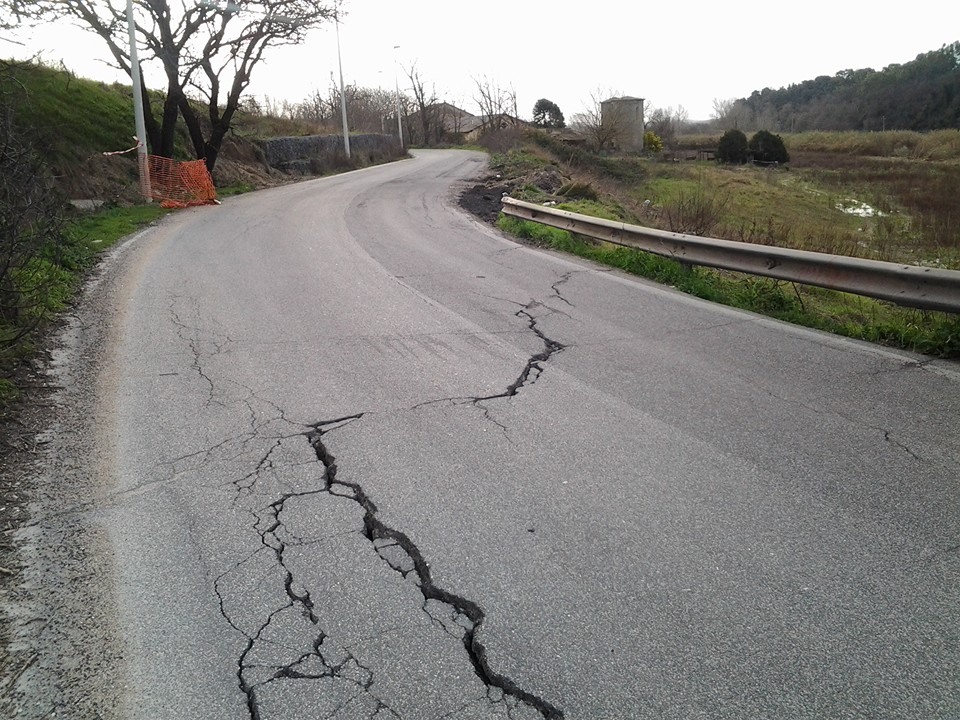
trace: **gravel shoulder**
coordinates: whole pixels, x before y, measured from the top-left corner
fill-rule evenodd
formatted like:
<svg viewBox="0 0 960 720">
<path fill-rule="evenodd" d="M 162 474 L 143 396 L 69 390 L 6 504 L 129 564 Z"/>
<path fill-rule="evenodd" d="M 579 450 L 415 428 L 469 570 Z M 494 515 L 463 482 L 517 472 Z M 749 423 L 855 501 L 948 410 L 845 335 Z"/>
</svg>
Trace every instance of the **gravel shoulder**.
<svg viewBox="0 0 960 720">
<path fill-rule="evenodd" d="M 124 273 L 147 243 L 137 243 L 150 229 L 130 237 L 108 254 L 90 276 L 76 305 L 39 339 L 40 351 L 29 367 L 23 367 L 17 384 L 25 390 L 18 405 L 2 421 L 2 447 L 0 451 L 0 712 L 0 716 L 22 718 L 110 718 L 118 704 L 119 689 L 110 680 L 110 669 L 123 655 L 115 633 L 111 557 L 106 541 L 107 529 L 103 506 L 108 475 L 90 462 L 103 438 L 90 425 L 97 412 L 97 384 L 111 329 L 122 300 Z"/>
</svg>

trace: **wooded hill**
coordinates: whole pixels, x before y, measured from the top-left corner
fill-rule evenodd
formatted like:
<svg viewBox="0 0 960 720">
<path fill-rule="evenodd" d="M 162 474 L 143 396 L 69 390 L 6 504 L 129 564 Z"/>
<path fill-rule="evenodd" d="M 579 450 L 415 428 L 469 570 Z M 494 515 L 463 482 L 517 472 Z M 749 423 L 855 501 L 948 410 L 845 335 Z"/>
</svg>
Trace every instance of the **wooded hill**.
<svg viewBox="0 0 960 720">
<path fill-rule="evenodd" d="M 955 42 L 935 51 L 921 54 L 913 62 L 889 65 L 879 72 L 872 69 L 843 70 L 832 76 L 822 76 L 777 90 L 766 88 L 734 103 L 731 114 L 740 128 L 761 127 L 781 132 L 828 131 L 866 131 L 899 130 L 925 131 L 960 127 L 960 42 Z"/>
</svg>

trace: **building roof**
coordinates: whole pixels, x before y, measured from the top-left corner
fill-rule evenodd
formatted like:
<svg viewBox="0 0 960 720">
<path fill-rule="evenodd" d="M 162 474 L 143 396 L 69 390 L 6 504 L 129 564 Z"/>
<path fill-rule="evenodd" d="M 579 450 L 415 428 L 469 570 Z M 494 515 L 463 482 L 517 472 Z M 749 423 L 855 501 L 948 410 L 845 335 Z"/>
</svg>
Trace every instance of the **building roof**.
<svg viewBox="0 0 960 720">
<path fill-rule="evenodd" d="M 486 125 L 491 125 L 498 119 L 505 118 L 513 124 L 526 124 L 525 122 L 507 113 L 502 113 L 491 117 L 484 115 L 476 116 L 447 102 L 439 102 L 427 107 L 438 120 L 446 132 L 466 134 L 481 128 Z M 419 110 L 408 116 L 412 119 L 419 117 Z"/>
</svg>

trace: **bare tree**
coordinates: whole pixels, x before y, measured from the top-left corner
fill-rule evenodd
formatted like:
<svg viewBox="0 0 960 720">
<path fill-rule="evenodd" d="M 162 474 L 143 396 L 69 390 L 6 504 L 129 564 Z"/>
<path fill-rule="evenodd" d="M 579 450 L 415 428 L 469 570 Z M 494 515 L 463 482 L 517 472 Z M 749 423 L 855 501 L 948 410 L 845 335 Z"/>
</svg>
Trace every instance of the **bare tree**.
<svg viewBox="0 0 960 720">
<path fill-rule="evenodd" d="M 361 132 L 380 133 L 390 130 L 386 123 L 388 118 L 395 114 L 396 97 L 392 91 L 378 88 L 353 87 L 352 105 L 348 105 L 352 110 L 351 119 L 352 127 Z"/>
<path fill-rule="evenodd" d="M 159 122 L 152 116 L 150 95 L 144 87 L 143 95 L 149 144 L 156 155 L 172 156 L 178 115 L 184 119 L 196 157 L 205 159 L 208 169 L 213 170 L 223 141 L 251 79 L 251 75 L 269 47 L 302 42 L 307 31 L 336 16 L 338 8 L 322 0 L 244 0 L 242 7 L 237 0 L 134 0 L 136 32 L 143 64 L 156 63 L 162 67 L 168 83 Z M 105 41 L 115 64 L 127 73 L 131 72 L 124 0 L 4 0 L 20 15 L 40 21 L 67 16 L 98 35 Z M 204 124 L 189 97 L 198 92 L 207 105 Z"/>
<path fill-rule="evenodd" d="M 325 95 L 318 90 L 314 90 L 312 94 L 292 107 L 290 116 L 294 119 L 309 121 L 319 126 L 333 125 L 338 106 L 332 93 Z"/>
<path fill-rule="evenodd" d="M 473 99 L 479 105 L 483 131 L 500 128 L 503 124 L 517 124 L 517 112 L 516 93 L 513 88 L 502 88 L 498 83 L 487 78 L 474 78 L 477 93 Z"/>
<path fill-rule="evenodd" d="M 672 107 L 651 109 L 645 120 L 645 129 L 654 133 L 667 145 L 672 144 L 677 135 L 688 121 L 690 114 L 680 105 L 675 112 Z"/>
<path fill-rule="evenodd" d="M 591 93 L 591 101 L 584 107 L 583 111 L 572 116 L 571 121 L 571 127 L 578 132 L 587 137 L 589 142 L 598 150 L 603 150 L 617 143 L 627 131 L 629 119 L 622 115 L 621 107 L 616 105 L 606 107 L 606 112 L 603 106 L 605 99 L 618 96 L 620 94 L 599 89 Z"/>
<path fill-rule="evenodd" d="M 379 88 L 370 88 L 347 84 L 344 89 L 346 97 L 350 129 L 364 133 L 379 133 L 387 131 L 387 118 L 392 117 L 395 125 L 395 96 L 393 92 Z M 326 94 L 316 90 L 309 96 L 298 103 L 284 102 L 277 114 L 282 117 L 307 121 L 320 126 L 337 126 L 340 122 L 340 90 L 338 85 L 332 82 Z"/>
<path fill-rule="evenodd" d="M 712 117 L 716 125 L 721 129 L 746 129 L 750 115 L 749 110 L 744 104 L 735 99 L 728 99 L 724 100 L 715 98 L 712 103 L 713 107 L 713 113 Z"/>
<path fill-rule="evenodd" d="M 729 115 L 735 102 L 735 99 L 729 99 L 713 98 L 712 105 L 713 113 L 711 117 L 715 120 L 722 121 L 725 117 Z"/>
<path fill-rule="evenodd" d="M 419 134 L 412 128 L 408 128 L 411 135 L 411 143 L 429 145 L 431 141 L 436 142 L 442 133 L 442 128 L 437 127 L 439 120 L 436 106 L 437 98 L 435 89 L 427 90 L 423 79 L 414 63 L 410 68 L 404 70 L 410 82 L 419 126 Z"/>
<path fill-rule="evenodd" d="M 349 125 L 352 131 L 367 133 L 380 133 L 386 131 L 386 118 L 395 114 L 395 95 L 391 92 L 382 89 L 361 87 L 357 85 L 346 85 L 343 90 L 345 96 Z M 338 124 L 340 120 L 340 87 L 331 81 L 327 99 L 316 101 L 323 109 L 322 120 L 325 125 Z"/>
<path fill-rule="evenodd" d="M 20 21 L 20 10 L 18 6 L 17 0 L 0 0 L 0 30 L 10 30 L 16 28 Z M 2 38 L 9 42 L 13 42 L 9 37 Z"/>
</svg>

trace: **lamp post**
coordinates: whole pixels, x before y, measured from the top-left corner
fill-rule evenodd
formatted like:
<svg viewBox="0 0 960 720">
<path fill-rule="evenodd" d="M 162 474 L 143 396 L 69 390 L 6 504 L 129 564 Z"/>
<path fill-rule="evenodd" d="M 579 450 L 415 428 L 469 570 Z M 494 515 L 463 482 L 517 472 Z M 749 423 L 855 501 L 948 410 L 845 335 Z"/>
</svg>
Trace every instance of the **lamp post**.
<svg viewBox="0 0 960 720">
<path fill-rule="evenodd" d="M 340 47 L 339 24 L 339 18 L 335 15 L 335 21 L 337 45 L 339 74 L 339 79 L 341 98 L 341 108 L 344 144 L 345 156 L 349 159 L 351 155 L 347 117 L 346 102 L 345 97 L 341 55 Z"/>
<path fill-rule="evenodd" d="M 398 61 L 397 63 L 396 52 L 400 46 L 395 44 L 394 49 L 395 81 L 396 103 L 396 109 L 398 128 L 398 133 L 400 148 L 402 150 L 404 149 L 404 145 L 402 124 L 400 108 L 400 97 L 397 70 Z"/>
<path fill-rule="evenodd" d="M 127 15 L 130 52 L 131 74 L 136 131 L 138 143 L 138 161 L 141 193 L 148 203 L 152 200 L 152 196 L 148 163 L 145 124 L 142 97 L 142 84 L 136 44 L 136 34 L 132 0 L 127 0 Z"/>
</svg>

